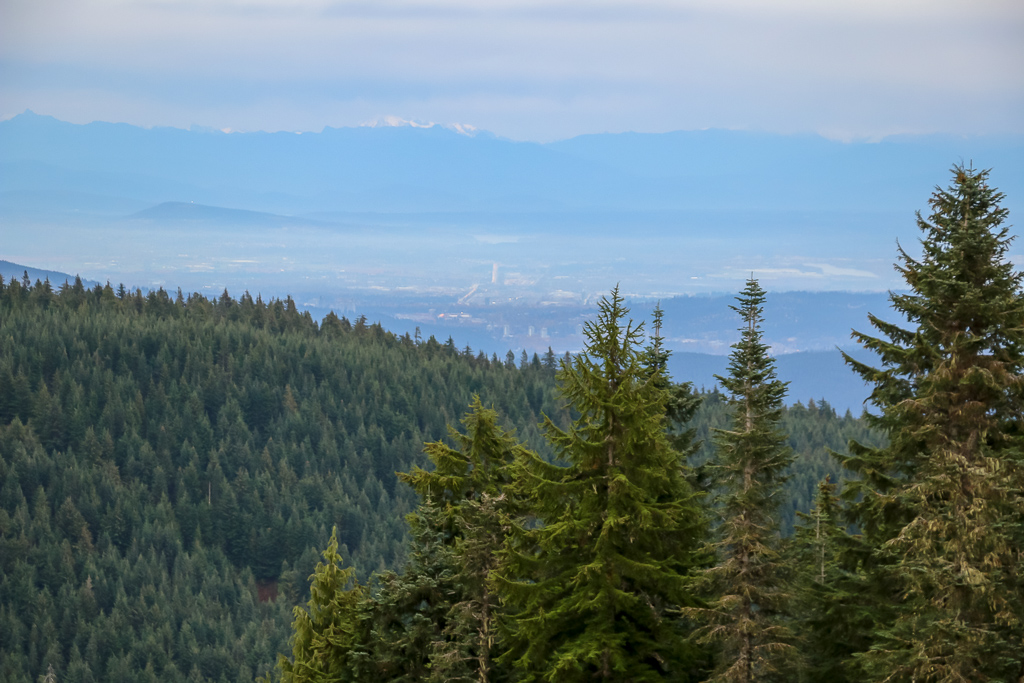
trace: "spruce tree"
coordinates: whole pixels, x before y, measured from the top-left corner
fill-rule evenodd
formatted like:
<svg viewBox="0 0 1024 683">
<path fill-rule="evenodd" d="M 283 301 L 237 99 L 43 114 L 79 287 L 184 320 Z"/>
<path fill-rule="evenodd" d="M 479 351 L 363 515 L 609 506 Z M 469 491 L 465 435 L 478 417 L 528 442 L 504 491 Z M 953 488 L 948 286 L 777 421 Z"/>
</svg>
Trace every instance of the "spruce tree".
<svg viewBox="0 0 1024 683">
<path fill-rule="evenodd" d="M 697 429 L 691 425 L 703 402 L 703 398 L 694 388 L 692 382 L 676 383 L 669 381 L 667 363 L 671 352 L 664 347 L 664 339 L 661 335 L 664 314 L 659 302 L 652 314 L 653 333 L 645 351 L 647 368 L 658 387 L 667 390 L 669 395 L 666 405 L 666 415 L 670 429 L 669 434 L 670 443 L 680 454 L 683 459 L 687 460 L 698 452 L 702 444 L 697 438 Z"/>
<path fill-rule="evenodd" d="M 720 644 L 721 648 L 713 681 L 766 681 L 779 674 L 794 650 L 789 641 L 789 632 L 778 617 L 785 601 L 779 547 L 779 496 L 792 455 L 786 444 L 787 437 L 779 428 L 787 385 L 776 377 L 774 362 L 762 338 L 761 327 L 765 294 L 755 279 L 750 279 L 732 309 L 739 313 L 743 322 L 740 341 L 733 346 L 728 376 L 717 378 L 727 392 L 732 424 L 728 430 L 716 430 L 714 458 L 709 468 L 712 472 L 721 522 L 715 547 L 718 558 L 717 564 L 705 572 L 714 597 L 707 608 L 685 610 L 703 625 L 699 632 L 702 641 Z"/>
<path fill-rule="evenodd" d="M 840 520 L 840 502 L 836 492 L 837 487 L 828 476 L 819 483 L 812 511 L 808 513 L 797 512 L 801 522 L 795 531 L 795 539 L 800 550 L 808 579 L 824 586 L 837 563 L 837 551 L 843 530 Z"/>
<path fill-rule="evenodd" d="M 511 614 L 506 622 L 510 649 L 501 660 L 516 667 L 522 681 L 646 681 L 687 680 L 696 656 L 672 610 L 692 603 L 691 571 L 706 522 L 687 480 L 687 465 L 667 439 L 665 413 L 669 398 L 660 367 L 652 370 L 641 346 L 642 326 L 624 320 L 628 312 L 617 289 L 600 302 L 597 320 L 585 325 L 586 348 L 558 371 L 562 397 L 578 417 L 566 431 L 546 420 L 547 435 L 560 460 L 552 465 L 529 453 L 517 462 L 517 486 L 529 499 L 532 516 L 516 528 L 506 548 L 506 566 L 497 583 Z"/>
<path fill-rule="evenodd" d="M 1007 256 L 1012 239 L 1005 224 L 1007 210 L 999 206 L 1004 196 L 988 185 L 988 172 L 962 166 L 953 167 L 953 184 L 932 194 L 930 218 L 917 217 L 923 254 L 915 259 L 900 247 L 897 267 L 910 292 L 890 295 L 893 306 L 910 323 L 908 328 L 869 316 L 881 337 L 855 332 L 856 340 L 879 355 L 880 369 L 846 359 L 873 386 L 871 400 L 881 413 L 871 420 L 889 435 L 888 447 L 873 449 L 855 444 L 847 465 L 861 476 L 844 494 L 851 502 L 852 519 L 863 531 L 862 567 L 867 577 L 866 587 L 880 600 L 871 645 L 857 657 L 869 680 L 904 681 L 1016 681 L 1024 678 L 1024 568 L 1020 549 L 1024 544 L 1024 299 L 1021 276 Z"/>
</svg>

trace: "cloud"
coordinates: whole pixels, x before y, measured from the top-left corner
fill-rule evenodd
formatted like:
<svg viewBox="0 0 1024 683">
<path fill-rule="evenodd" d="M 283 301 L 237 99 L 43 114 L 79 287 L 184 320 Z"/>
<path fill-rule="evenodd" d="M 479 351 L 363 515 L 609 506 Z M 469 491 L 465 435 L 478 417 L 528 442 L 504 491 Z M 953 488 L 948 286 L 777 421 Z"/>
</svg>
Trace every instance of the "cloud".
<svg viewBox="0 0 1024 683">
<path fill-rule="evenodd" d="M 945 131 L 963 133 L 1024 130 L 1024 77 L 1016 64 L 1024 63 L 1024 4 L 1015 2 L 820 0 L 579 1 L 501 0 L 486 3 L 464 0 L 399 1 L 267 0 L 5 0 L 0 8 L 0 116 L 31 108 L 74 121 L 113 118 L 140 124 L 207 125 L 219 128 L 313 130 L 392 115 L 411 120 L 462 121 L 515 138 L 550 139 L 584 132 L 722 127 L 876 136 L 897 132 Z M 102 98 L 132 103 L 128 117 L 108 114 Z M 98 96 L 79 100 L 74 91 L 92 91 Z"/>
<path fill-rule="evenodd" d="M 808 267 L 817 268 L 821 270 L 821 274 L 827 277 L 845 277 L 868 278 L 878 278 L 877 274 L 869 271 L 852 268 L 842 268 L 823 263 L 805 263 L 804 265 Z"/>
<path fill-rule="evenodd" d="M 851 277 L 855 280 L 866 279 L 877 279 L 879 276 L 873 272 L 861 269 L 835 266 L 827 263 L 811 263 L 807 262 L 801 264 L 804 268 L 789 266 L 767 266 L 742 268 L 730 267 L 721 272 L 709 274 L 709 278 L 743 281 L 752 275 L 759 280 L 775 282 L 787 282 L 816 281 L 822 283 L 841 284 Z"/>
</svg>

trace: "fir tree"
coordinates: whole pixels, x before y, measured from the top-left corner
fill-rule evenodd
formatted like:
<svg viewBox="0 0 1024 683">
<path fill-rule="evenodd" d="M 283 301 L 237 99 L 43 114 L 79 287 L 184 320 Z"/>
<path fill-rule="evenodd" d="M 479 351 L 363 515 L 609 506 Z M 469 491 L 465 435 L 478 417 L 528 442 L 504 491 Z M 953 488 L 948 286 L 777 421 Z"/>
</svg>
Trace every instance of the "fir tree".
<svg viewBox="0 0 1024 683">
<path fill-rule="evenodd" d="M 1024 304 L 1022 277 L 1007 257 L 1010 241 L 1001 194 L 987 184 L 988 172 L 956 166 L 952 186 L 933 192 L 930 218 L 916 217 L 923 234 L 921 258 L 913 258 L 901 248 L 897 267 L 911 292 L 889 295 L 894 306 L 910 324 L 909 329 L 870 316 L 881 337 L 855 332 L 853 337 L 880 356 L 880 369 L 846 359 L 864 378 L 875 385 L 871 399 L 881 412 L 872 421 L 889 435 L 888 447 L 873 449 L 853 444 L 854 454 L 846 463 L 861 476 L 845 493 L 852 502 L 852 520 L 864 530 L 862 561 L 873 594 L 895 606 L 893 615 L 881 611 L 870 648 L 857 658 L 871 681 L 1018 681 L 1024 676 L 1024 571 L 1020 549 L 1024 544 Z"/>
<path fill-rule="evenodd" d="M 597 320 L 585 325 L 586 350 L 562 366 L 558 374 L 563 398 L 579 416 L 566 431 L 546 421 L 548 437 L 563 464 L 549 464 L 531 454 L 519 460 L 517 484 L 529 499 L 534 522 L 519 526 L 508 543 L 507 566 L 497 583 L 512 611 L 507 623 L 511 649 L 501 660 L 515 666 L 524 681 L 644 681 L 687 680 L 695 655 L 671 610 L 692 603 L 690 574 L 705 523 L 695 495 L 688 485 L 685 462 L 666 437 L 665 410 L 669 398 L 660 367 L 652 370 L 640 345 L 643 327 L 624 322 L 627 311 L 617 289 L 600 302 Z"/>
<path fill-rule="evenodd" d="M 837 485 L 827 476 L 819 483 L 813 507 L 809 513 L 797 512 L 799 522 L 790 546 L 790 555 L 795 572 L 793 610 L 802 658 L 802 680 L 839 682 L 847 680 L 844 662 L 850 653 L 848 627 L 849 620 L 843 611 L 851 596 L 845 593 L 848 581 L 840 561 L 847 537 L 842 518 L 843 512 L 837 492 Z"/>
<path fill-rule="evenodd" d="M 369 620 L 368 662 L 366 670 L 372 673 L 367 679 L 397 682 L 427 681 L 430 677 L 434 653 L 444 649 L 451 605 L 461 598 L 457 578 L 458 570 L 440 512 L 437 507 L 422 508 L 408 517 L 412 535 L 408 560 L 404 572 L 387 571 L 378 576 L 376 594 L 366 600 L 365 611 Z"/>
<path fill-rule="evenodd" d="M 450 429 L 450 438 L 459 448 L 453 448 L 441 442 L 427 443 L 426 450 L 434 469 L 429 471 L 416 467 L 410 474 L 400 475 L 422 497 L 421 507 L 438 510 L 451 549 L 457 592 L 446 617 L 445 637 L 438 642 L 431 657 L 431 681 L 474 680 L 482 683 L 495 680 L 493 661 L 497 635 L 498 598 L 491 586 L 490 575 L 497 567 L 497 552 L 503 544 L 508 516 L 514 512 L 512 496 L 505 490 L 511 479 L 511 465 L 514 459 L 526 455 L 526 451 L 513 436 L 497 426 L 498 414 L 483 407 L 479 397 L 475 397 L 464 420 L 465 434 Z"/>
<path fill-rule="evenodd" d="M 279 662 L 283 683 L 300 683 L 326 681 L 359 681 L 357 667 L 358 653 L 366 641 L 360 613 L 362 590 L 354 578 L 354 568 L 342 569 L 335 526 L 326 550 L 322 552 L 324 563 L 318 563 L 311 579 L 311 597 L 308 603 L 308 610 L 296 606 L 292 642 L 293 660 L 282 656 Z"/>
<path fill-rule="evenodd" d="M 691 382 L 679 383 L 670 382 L 668 375 L 668 360 L 670 353 L 664 346 L 664 339 L 661 335 L 664 314 L 659 302 L 652 314 L 652 325 L 654 329 L 645 352 L 648 371 L 652 373 L 652 379 L 659 387 L 667 390 L 669 395 L 666 405 L 666 416 L 671 429 L 669 436 L 671 444 L 680 454 L 683 459 L 687 460 L 698 452 L 702 444 L 697 438 L 697 429 L 691 425 L 704 399 L 695 391 Z"/>
<path fill-rule="evenodd" d="M 841 511 L 836 491 L 837 487 L 829 476 L 819 483 L 813 510 L 809 513 L 796 513 L 802 522 L 797 529 L 795 537 L 803 553 L 808 576 L 817 583 L 824 585 L 836 565 L 837 543 L 843 531 L 839 517 Z"/>
<path fill-rule="evenodd" d="M 716 431 L 714 460 L 710 466 L 718 498 L 717 509 L 722 518 L 715 546 L 719 562 L 704 575 L 712 587 L 714 598 L 707 608 L 684 611 L 704 624 L 699 632 L 702 641 L 721 644 L 721 651 L 713 680 L 749 682 L 770 679 L 784 669 L 782 665 L 793 653 L 788 630 L 777 618 L 785 600 L 779 549 L 779 495 L 792 454 L 786 443 L 786 436 L 779 428 L 787 384 L 777 379 L 774 363 L 761 336 L 762 313 L 765 294 L 755 279 L 750 279 L 733 309 L 742 316 L 741 340 L 733 346 L 727 377 L 716 377 L 729 395 L 731 428 Z"/>
</svg>

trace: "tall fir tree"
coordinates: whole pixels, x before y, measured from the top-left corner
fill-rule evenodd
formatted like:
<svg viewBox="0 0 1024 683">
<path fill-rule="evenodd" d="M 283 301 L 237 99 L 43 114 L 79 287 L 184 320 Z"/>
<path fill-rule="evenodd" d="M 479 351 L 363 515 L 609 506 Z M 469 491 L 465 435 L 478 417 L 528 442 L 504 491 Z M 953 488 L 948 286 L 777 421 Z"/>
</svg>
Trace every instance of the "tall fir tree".
<svg viewBox="0 0 1024 683">
<path fill-rule="evenodd" d="M 452 429 L 449 436 L 457 449 L 439 441 L 427 444 L 426 451 L 434 468 L 428 471 L 417 467 L 410 473 L 399 476 L 421 496 L 421 507 L 436 510 L 441 520 L 451 553 L 454 570 L 454 595 L 445 618 L 445 626 L 431 654 L 431 680 L 442 681 L 466 680 L 486 683 L 501 679 L 492 661 L 499 653 L 497 625 L 499 602 L 489 577 L 498 567 L 498 552 L 504 541 L 508 518 L 515 513 L 516 501 L 506 486 L 511 483 L 511 464 L 529 453 L 514 437 L 499 426 L 497 412 L 484 408 L 479 397 L 475 397 L 464 420 L 465 434 Z"/>
<path fill-rule="evenodd" d="M 672 610 L 692 603 L 691 580 L 694 558 L 706 525 L 696 495 L 687 483 L 687 465 L 667 439 L 665 413 L 669 396 L 660 368 L 650 368 L 648 355 L 641 349 L 642 327 L 626 321 L 627 310 L 617 289 L 600 302 L 598 318 L 585 326 L 586 350 L 561 366 L 558 376 L 563 398 L 578 416 L 567 431 L 546 421 L 547 435 L 561 461 L 552 465 L 531 454 L 517 462 L 518 486 L 529 499 L 532 517 L 511 535 L 506 554 L 506 566 L 497 582 L 511 613 L 507 623 L 510 649 L 501 660 L 516 667 L 522 681 L 687 681 L 696 655 Z"/>
<path fill-rule="evenodd" d="M 916 217 L 923 236 L 921 258 L 913 258 L 900 247 L 897 268 L 911 291 L 890 296 L 893 306 L 911 324 L 907 328 L 869 316 L 880 337 L 854 332 L 859 343 L 879 354 L 880 369 L 846 359 L 874 387 L 871 400 L 881 413 L 871 421 L 889 435 L 888 447 L 873 449 L 851 443 L 853 454 L 845 463 L 860 476 L 844 493 L 851 502 L 851 520 L 863 530 L 861 561 L 868 591 L 881 602 L 868 646 L 857 658 L 867 680 L 906 681 L 1024 681 L 1024 569 L 1020 550 L 1024 545 L 1024 305 L 1021 274 L 1007 257 L 1011 242 L 1002 195 L 988 184 L 988 172 L 962 166 L 953 167 L 953 184 L 932 194 L 930 218 Z"/>
<path fill-rule="evenodd" d="M 733 345 L 728 376 L 717 378 L 727 392 L 731 415 L 731 428 L 715 432 L 715 456 L 710 466 L 721 520 L 715 545 L 718 561 L 704 574 L 714 596 L 707 608 L 685 610 L 703 624 L 699 632 L 702 641 L 718 644 L 721 648 L 713 680 L 749 683 L 779 676 L 794 653 L 789 631 L 778 616 L 787 597 L 783 586 L 778 509 L 786 469 L 793 460 L 786 436 L 779 428 L 787 385 L 776 377 L 775 364 L 762 337 L 761 326 L 765 293 L 756 280 L 750 279 L 732 309 L 740 314 L 743 322 L 740 341 Z"/>
<path fill-rule="evenodd" d="M 836 486 L 828 475 L 818 486 L 813 509 L 808 513 L 797 512 L 800 522 L 795 531 L 795 538 L 802 553 L 807 576 L 814 582 L 824 585 L 837 563 L 837 554 L 843 530 L 840 518 L 841 509 Z"/>
</svg>

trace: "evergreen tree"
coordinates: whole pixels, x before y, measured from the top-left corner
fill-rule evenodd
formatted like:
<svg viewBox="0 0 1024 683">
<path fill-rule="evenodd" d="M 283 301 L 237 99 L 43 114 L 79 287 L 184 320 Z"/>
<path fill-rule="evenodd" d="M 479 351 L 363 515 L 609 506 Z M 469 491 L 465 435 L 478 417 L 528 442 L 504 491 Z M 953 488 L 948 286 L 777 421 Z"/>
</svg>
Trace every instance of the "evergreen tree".
<svg viewBox="0 0 1024 683">
<path fill-rule="evenodd" d="M 671 444 L 680 454 L 683 459 L 687 460 L 698 452 L 702 444 L 697 438 L 697 431 L 692 423 L 703 402 L 703 398 L 695 391 L 691 382 L 675 383 L 669 381 L 667 364 L 670 353 L 664 346 L 664 339 L 661 335 L 664 313 L 658 302 L 652 316 L 653 333 L 645 351 L 648 370 L 652 375 L 652 379 L 659 387 L 667 390 L 669 395 L 666 405 L 666 415 L 671 430 L 669 436 Z"/>
<path fill-rule="evenodd" d="M 829 575 L 835 566 L 838 545 L 837 541 L 843 532 L 839 517 L 841 510 L 836 492 L 837 486 L 832 482 L 830 477 L 826 477 L 819 485 L 813 510 L 809 513 L 798 513 L 801 523 L 796 531 L 795 538 L 800 548 L 804 551 L 805 563 L 809 570 L 807 574 L 819 584 L 825 584 Z"/>
<path fill-rule="evenodd" d="M 292 646 L 293 660 L 282 656 L 279 662 L 283 683 L 318 683 L 322 681 L 360 681 L 357 668 L 358 654 L 366 639 L 360 614 L 362 590 L 354 578 L 354 568 L 342 569 L 335 526 L 326 550 L 322 552 L 324 563 L 318 563 L 311 579 L 311 595 L 307 610 L 297 606 L 294 611 Z"/>
<path fill-rule="evenodd" d="M 790 548 L 790 556 L 795 573 L 794 610 L 799 647 L 802 653 L 802 680 L 839 682 L 848 680 L 844 661 L 849 655 L 848 619 L 843 611 L 852 597 L 844 592 L 848 582 L 840 560 L 847 536 L 842 520 L 842 510 L 836 486 L 827 475 L 819 484 L 813 507 L 809 513 L 798 512 L 799 521 Z"/>
<path fill-rule="evenodd" d="M 404 572 L 385 571 L 376 578 L 378 588 L 375 594 L 367 599 L 365 609 L 369 622 L 368 662 L 366 669 L 373 680 L 409 683 L 429 680 L 434 652 L 443 648 L 451 605 L 461 597 L 457 580 L 458 571 L 439 508 L 422 508 L 408 517 L 412 535 L 408 561 Z"/>
<path fill-rule="evenodd" d="M 364 680 L 421 680 L 460 668 L 466 678 L 477 673 L 473 611 L 453 612 L 452 605 L 470 605 L 457 550 L 484 562 L 490 524 L 509 500 L 491 496 L 468 499 L 467 524 L 456 528 L 436 510 L 432 520 L 423 508 L 411 528 L 402 519 L 417 504 L 415 493 L 392 474 L 426 462 L 422 443 L 444 435 L 447 416 L 459 413 L 475 391 L 490 398 L 528 444 L 543 449 L 538 417 L 543 411 L 567 426 L 570 412 L 556 407 L 553 373 L 531 363 L 525 372 L 446 353 L 435 338 L 416 346 L 365 322 L 358 336 L 347 319 L 327 319 L 320 330 L 291 304 L 244 296 L 237 304 L 181 293 L 126 291 L 120 301 L 111 285 L 46 291 L 45 283 L 23 285 L 21 276 L 5 280 L 0 299 L 0 399 L 0 680 L 36 681 L 52 662 L 59 679 L 188 680 L 250 680 L 252 672 L 267 672 L 289 648 L 293 607 L 307 600 L 308 581 L 335 524 L 339 525 L 338 552 L 363 576 L 404 565 L 404 573 L 378 575 L 373 606 L 364 592 L 360 619 L 377 636 L 352 657 Z M 802 453 L 865 434 L 861 420 L 837 421 L 801 407 L 788 413 Z M 692 427 L 706 441 L 710 425 L 724 425 L 724 407 L 715 393 L 686 400 L 700 406 Z M 680 454 L 690 449 L 686 429 L 673 419 Z M 825 474 L 801 462 L 802 485 Z M 452 667 L 433 666 L 442 652 Z M 660 376 L 652 382 L 676 391 Z M 510 674 L 495 666 L 495 680 Z M 490 654 L 505 647 L 498 638 Z"/>
<path fill-rule="evenodd" d="M 874 595 L 894 605 L 894 615 L 880 610 L 873 642 L 858 658 L 869 679 L 893 681 L 1017 681 L 1024 677 L 1024 574 L 1020 550 L 1024 543 L 1024 277 L 1006 256 L 1012 239 L 1003 223 L 1008 211 L 999 205 L 1004 196 L 987 184 L 988 172 L 957 165 L 952 186 L 932 193 L 930 218 L 916 217 L 923 234 L 921 258 L 915 259 L 900 248 L 898 268 L 911 292 L 889 295 L 894 307 L 910 323 L 909 329 L 869 316 L 883 337 L 854 332 L 855 339 L 879 355 L 881 369 L 846 359 L 864 378 L 875 384 L 871 399 L 881 412 L 872 421 L 889 435 L 889 446 L 874 449 L 856 445 L 847 465 L 861 476 L 844 494 L 851 500 L 852 520 L 864 530 L 862 563 Z"/>
<path fill-rule="evenodd" d="M 438 641 L 431 658 L 431 681 L 473 680 L 483 682 L 494 680 L 493 652 L 497 635 L 498 598 L 490 586 L 490 573 L 497 569 L 497 553 L 504 540 L 507 517 L 514 512 L 512 497 L 505 489 L 511 480 L 511 463 L 527 453 L 517 440 L 498 426 L 496 412 L 484 408 L 479 397 L 475 397 L 464 420 L 465 434 L 450 429 L 450 438 L 459 448 L 453 448 L 441 442 L 427 443 L 426 451 L 435 469 L 428 471 L 417 467 L 409 474 L 400 475 L 422 498 L 421 508 L 436 509 L 442 519 L 443 529 L 451 548 L 457 592 L 447 616 L 443 639 Z"/>
<path fill-rule="evenodd" d="M 705 574 L 715 596 L 707 608 L 685 610 L 704 625 L 699 631 L 701 640 L 720 644 L 722 648 L 713 680 L 748 682 L 771 679 L 782 671 L 785 660 L 794 653 L 787 629 L 777 617 L 785 602 L 779 548 L 779 495 L 792 454 L 786 443 L 786 436 L 779 428 L 787 384 L 776 378 L 775 365 L 762 338 L 761 327 L 765 294 L 755 279 L 750 279 L 732 309 L 739 313 L 743 322 L 740 341 L 733 345 L 728 376 L 717 378 L 728 394 L 731 413 L 731 428 L 716 431 L 715 456 L 710 467 L 717 495 L 717 510 L 722 519 L 715 545 L 719 562 Z"/>
<path fill-rule="evenodd" d="M 661 378 L 662 368 L 652 370 L 641 347 L 642 327 L 625 321 L 627 310 L 617 289 L 600 302 L 597 320 L 585 325 L 586 350 L 562 366 L 558 374 L 563 398 L 579 416 L 566 431 L 547 421 L 547 435 L 563 464 L 550 464 L 530 453 L 517 462 L 517 486 L 529 499 L 533 519 L 518 526 L 507 546 L 506 565 L 497 583 L 509 606 L 508 635 L 510 650 L 501 660 L 517 668 L 523 681 L 644 681 L 687 680 L 695 655 L 671 610 L 692 603 L 690 573 L 706 523 L 687 480 L 687 467 L 666 436 L 665 411 L 669 396 Z"/>
</svg>

